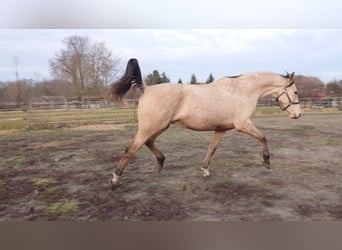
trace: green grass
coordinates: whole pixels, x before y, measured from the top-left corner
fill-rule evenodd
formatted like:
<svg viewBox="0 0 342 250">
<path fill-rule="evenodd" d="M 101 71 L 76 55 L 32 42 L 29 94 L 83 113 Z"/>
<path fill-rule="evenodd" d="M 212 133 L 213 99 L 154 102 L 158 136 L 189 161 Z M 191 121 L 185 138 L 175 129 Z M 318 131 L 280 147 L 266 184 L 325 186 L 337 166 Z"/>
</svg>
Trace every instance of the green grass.
<svg viewBox="0 0 342 250">
<path fill-rule="evenodd" d="M 113 200 L 115 200 L 120 196 L 114 191 L 112 191 L 110 195 Z"/>
<path fill-rule="evenodd" d="M 53 129 L 67 127 L 102 123 L 123 124 L 135 123 L 136 121 L 133 109 L 94 109 L 90 110 L 49 110 L 45 111 L 19 112 L 0 112 L 0 130 L 23 129 Z"/>
<path fill-rule="evenodd" d="M 56 180 L 53 178 L 35 178 L 31 181 L 36 185 L 39 186 L 45 186 L 47 185 L 56 183 Z"/>
<path fill-rule="evenodd" d="M 212 164 L 210 164 L 216 167 L 229 167 L 232 163 L 232 159 L 222 158 L 215 157 L 217 158 L 212 160 Z"/>
<path fill-rule="evenodd" d="M 14 168 L 18 170 L 23 169 L 24 167 L 23 163 L 24 161 L 24 157 L 22 156 L 18 156 L 14 157 L 12 161 L 13 165 Z"/>
<path fill-rule="evenodd" d="M 329 138 L 328 137 L 325 141 L 327 145 L 337 145 L 341 144 L 341 139 Z"/>
<path fill-rule="evenodd" d="M 283 112 L 279 107 L 275 106 L 269 106 L 271 107 L 266 106 L 268 107 L 257 107 L 254 116 L 257 117 L 275 115 L 281 115 Z"/>
<path fill-rule="evenodd" d="M 233 181 L 229 179 L 227 179 L 224 181 L 224 185 L 227 187 L 233 184 Z"/>
<path fill-rule="evenodd" d="M 45 215 L 49 216 L 62 214 L 65 213 L 76 212 L 80 209 L 75 201 L 63 201 L 65 202 L 60 202 L 52 203 L 49 207 L 45 213 Z"/>
<path fill-rule="evenodd" d="M 54 187 L 47 189 L 46 192 L 51 195 L 56 194 L 60 192 L 60 188 L 58 187 Z"/>
<path fill-rule="evenodd" d="M 3 130 L 3 131 L 17 129 L 53 129 L 76 126 L 94 124 L 102 124 L 106 123 L 113 124 L 128 124 L 137 123 L 136 110 L 128 108 L 129 109 L 113 109 L 108 109 L 66 110 L 52 110 L 40 111 L 24 112 L 20 111 L 12 112 L 4 112 L 0 111 L 0 131 Z M 283 115 L 284 112 L 277 106 L 273 106 L 271 107 L 257 107 L 255 114 L 256 117 Z M 335 108 L 320 109 L 306 108 L 302 108 L 303 113 L 312 114 L 319 113 L 317 114 L 326 113 L 340 113 L 342 112 Z"/>
</svg>

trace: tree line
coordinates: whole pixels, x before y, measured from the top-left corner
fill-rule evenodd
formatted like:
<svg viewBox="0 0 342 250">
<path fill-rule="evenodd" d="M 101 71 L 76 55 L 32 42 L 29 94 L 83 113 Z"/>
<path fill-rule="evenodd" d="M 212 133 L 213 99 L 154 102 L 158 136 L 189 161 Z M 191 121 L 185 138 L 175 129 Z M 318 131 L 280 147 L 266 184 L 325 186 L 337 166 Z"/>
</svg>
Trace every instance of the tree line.
<svg viewBox="0 0 342 250">
<path fill-rule="evenodd" d="M 170 78 L 167 76 L 165 72 L 163 72 L 160 74 L 158 70 L 154 69 L 152 73 L 148 74 L 146 78 L 144 80 L 146 84 L 147 85 L 151 85 L 163 83 L 168 83 L 170 82 Z M 200 82 L 198 82 L 196 75 L 193 73 L 191 76 L 189 83 L 190 84 L 203 84 Z M 205 83 L 208 83 L 206 84 L 213 82 L 215 79 L 212 73 L 210 73 Z M 183 81 L 180 77 L 176 83 L 183 84 Z"/>
<path fill-rule="evenodd" d="M 64 47 L 55 53 L 54 57 L 49 60 L 50 72 L 54 80 L 37 81 L 22 79 L 18 79 L 18 73 L 17 69 L 18 59 L 16 61 L 16 81 L 12 82 L 0 82 L 0 101 L 14 101 L 21 102 L 31 100 L 41 100 L 43 96 L 60 96 L 67 99 L 81 101 L 85 99 L 93 99 L 100 98 L 110 100 L 109 91 L 110 84 L 122 74 L 122 63 L 121 59 L 113 55 L 112 51 L 102 42 L 98 42 L 92 43 L 88 37 L 75 35 L 65 38 L 62 42 Z M 295 80 L 301 97 L 311 97 L 318 92 L 323 92 L 327 95 L 332 96 L 342 96 L 342 81 L 333 81 L 325 84 L 318 78 L 298 75 Z M 144 78 L 146 84 L 151 85 L 170 82 L 170 79 L 165 72 L 160 73 L 156 68 Z M 193 84 L 201 84 L 194 73 L 186 83 Z M 215 79 L 211 72 L 203 84 L 213 82 Z M 183 80 L 179 78 L 177 83 L 184 84 Z"/>
</svg>

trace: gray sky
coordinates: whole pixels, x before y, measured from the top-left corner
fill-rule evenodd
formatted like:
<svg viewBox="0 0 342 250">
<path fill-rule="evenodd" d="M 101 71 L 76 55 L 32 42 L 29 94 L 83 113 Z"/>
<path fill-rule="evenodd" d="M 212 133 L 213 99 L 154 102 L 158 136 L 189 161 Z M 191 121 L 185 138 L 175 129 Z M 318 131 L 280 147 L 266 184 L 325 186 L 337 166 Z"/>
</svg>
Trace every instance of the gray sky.
<svg viewBox="0 0 342 250">
<path fill-rule="evenodd" d="M 282 73 L 286 70 L 300 74 L 320 77 L 325 82 L 336 79 L 342 79 L 342 29 L 216 29 L 82 29 L 78 30 L 66 29 L 0 29 L 0 81 L 15 80 L 14 56 L 20 59 L 18 69 L 20 78 L 30 78 L 36 80 L 47 79 L 51 77 L 49 71 L 49 61 L 63 46 L 62 40 L 66 37 L 74 35 L 88 36 L 92 42 L 104 42 L 114 55 L 122 59 L 123 67 L 127 60 L 132 57 L 138 58 L 144 75 L 146 75 L 155 69 L 165 73 L 175 82 L 180 78 L 185 82 L 190 81 L 191 74 L 195 73 L 199 81 L 205 81 L 211 71 L 215 78 L 228 75 L 233 75 L 255 71 L 270 71 Z"/>
<path fill-rule="evenodd" d="M 75 34 L 89 37 L 91 41 L 105 42 L 106 46 L 111 49 L 114 55 L 122 59 L 124 69 L 127 60 L 132 57 L 138 57 L 144 76 L 156 68 L 161 72 L 165 71 L 172 81 L 177 81 L 179 77 L 185 82 L 190 80 L 191 74 L 195 73 L 199 81 L 205 81 L 211 71 L 215 78 L 227 75 L 234 75 L 254 71 L 271 71 L 280 73 L 294 71 L 298 74 L 320 77 L 325 82 L 342 78 L 342 22 L 341 18 L 342 0 L 312 0 L 308 1 L 290 0 L 177 0 L 170 1 L 150 0 L 72 0 L 47 1 L 43 0 L 3 0 L 0 7 L 0 81 L 15 80 L 14 57 L 19 58 L 19 77 L 40 80 L 50 78 L 49 61 L 63 46 L 62 39 Z"/>
</svg>

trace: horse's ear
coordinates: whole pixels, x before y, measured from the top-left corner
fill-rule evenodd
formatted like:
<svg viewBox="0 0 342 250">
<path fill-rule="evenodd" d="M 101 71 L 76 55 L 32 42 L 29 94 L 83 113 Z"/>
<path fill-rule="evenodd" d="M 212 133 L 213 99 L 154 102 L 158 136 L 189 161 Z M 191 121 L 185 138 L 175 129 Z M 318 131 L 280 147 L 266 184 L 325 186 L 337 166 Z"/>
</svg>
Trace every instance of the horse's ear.
<svg viewBox="0 0 342 250">
<path fill-rule="evenodd" d="M 289 74 L 289 79 L 291 82 L 294 81 L 295 72 L 291 72 L 293 73 Z"/>
</svg>

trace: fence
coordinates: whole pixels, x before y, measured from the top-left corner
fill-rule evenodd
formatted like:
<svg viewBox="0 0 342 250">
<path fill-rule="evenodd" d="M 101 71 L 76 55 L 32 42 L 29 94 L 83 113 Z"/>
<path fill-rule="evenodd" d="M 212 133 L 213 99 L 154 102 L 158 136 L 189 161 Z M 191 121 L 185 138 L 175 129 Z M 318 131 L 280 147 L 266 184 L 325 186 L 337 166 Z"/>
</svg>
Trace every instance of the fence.
<svg viewBox="0 0 342 250">
<path fill-rule="evenodd" d="M 329 98 L 300 98 L 300 102 L 303 107 L 320 108 L 337 108 L 342 111 L 342 97 L 336 97 L 332 98 L 328 97 Z M 276 106 L 278 105 L 274 98 L 272 97 L 265 97 L 267 98 L 263 98 L 258 101 L 257 106 L 263 106 L 261 107 L 268 106 Z"/>
<path fill-rule="evenodd" d="M 100 100 L 92 101 L 87 100 L 82 102 L 73 100 L 74 101 L 69 101 L 62 99 L 56 99 L 54 100 L 50 100 L 43 102 L 0 102 L 0 111 L 16 111 L 21 110 L 19 111 L 36 110 L 51 110 L 62 109 L 66 110 L 73 109 L 93 109 L 106 108 L 133 107 L 137 105 L 138 101 L 137 99 L 128 99 L 119 105 L 108 101 L 104 99 Z"/>
<path fill-rule="evenodd" d="M 128 124 L 137 122 L 136 108 L 137 106 L 137 100 L 127 100 L 122 108 L 111 104 L 111 106 L 101 101 L 81 103 L 74 102 L 70 103 L 60 103 L 56 102 L 42 103 L 0 103 L 1 108 L 0 111 L 0 129 L 16 129 L 29 128 L 33 129 L 38 128 L 55 128 L 75 126 L 101 123 L 116 124 Z"/>
<path fill-rule="evenodd" d="M 126 100 L 123 107 L 101 101 L 74 102 L 54 101 L 39 103 L 1 103 L 0 101 L 0 130 L 8 129 L 37 128 L 55 128 L 75 126 L 101 123 L 116 124 L 128 124 L 137 122 L 137 111 L 136 109 L 138 101 L 134 99 Z M 305 108 L 337 108 L 342 111 L 342 98 L 336 98 L 314 99 L 309 98 L 307 99 L 301 99 L 301 106 Z M 269 107 L 278 105 L 273 98 L 262 98 L 258 103 L 258 107 Z"/>
</svg>

